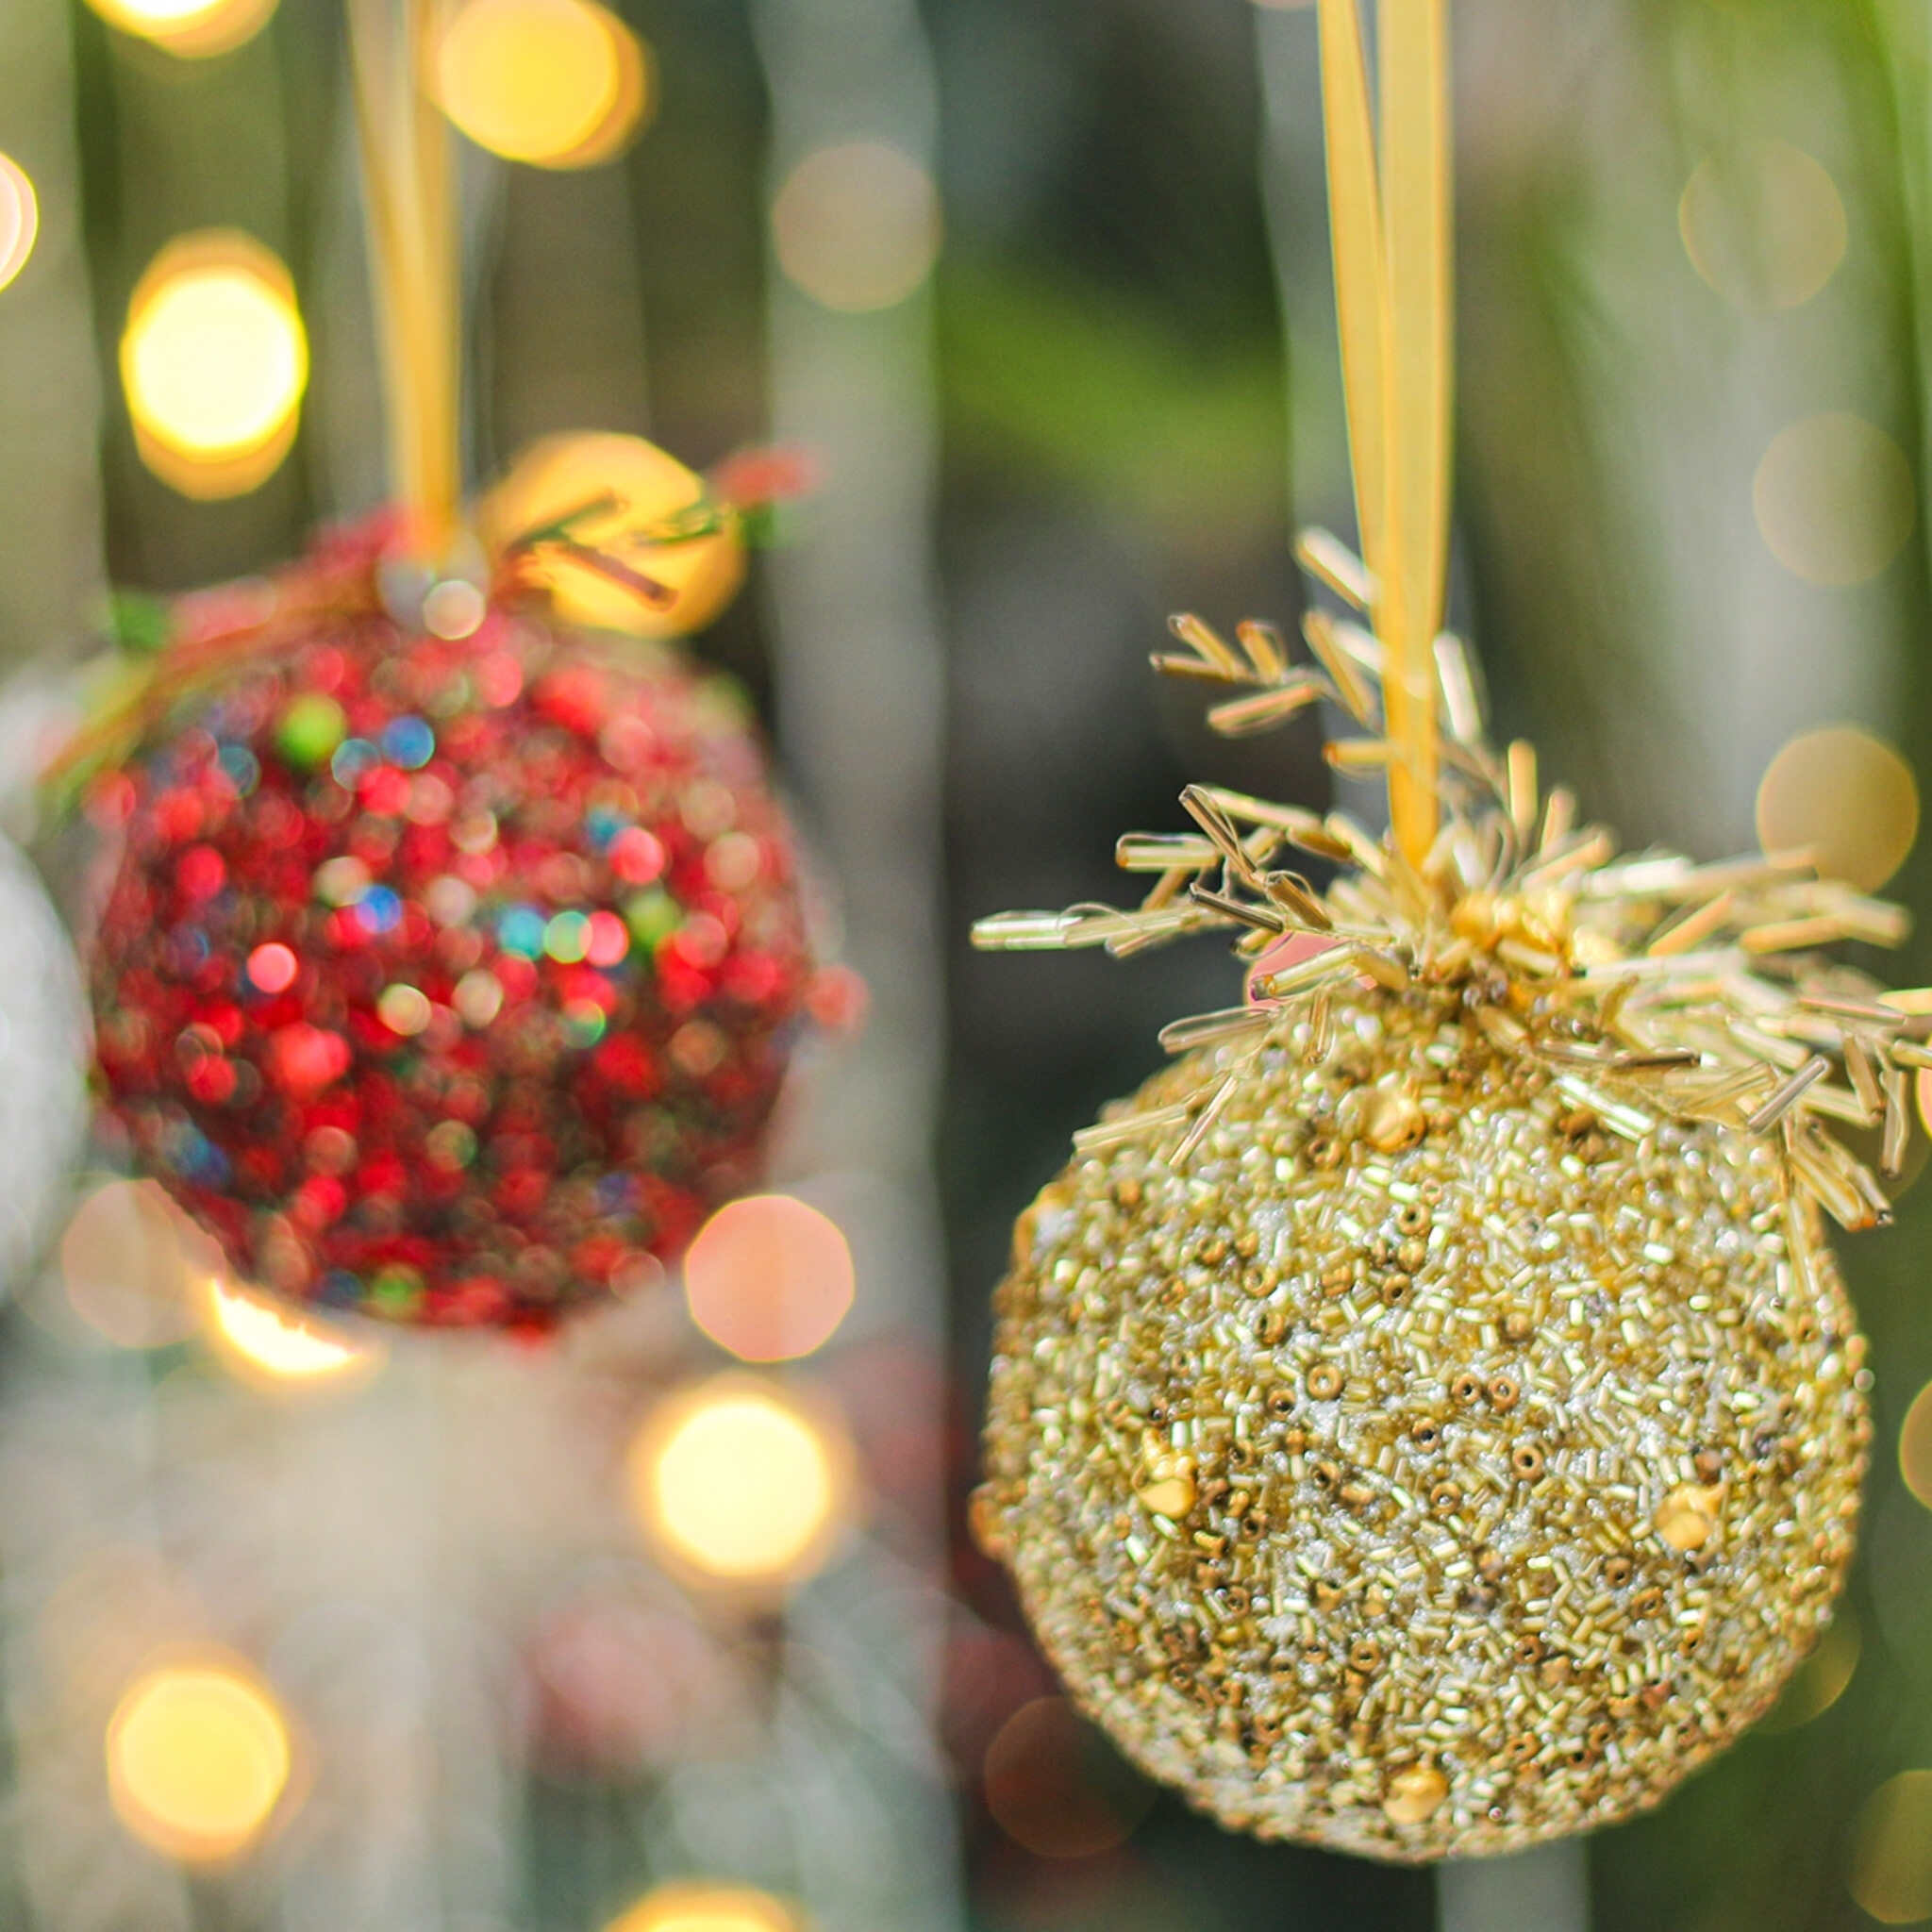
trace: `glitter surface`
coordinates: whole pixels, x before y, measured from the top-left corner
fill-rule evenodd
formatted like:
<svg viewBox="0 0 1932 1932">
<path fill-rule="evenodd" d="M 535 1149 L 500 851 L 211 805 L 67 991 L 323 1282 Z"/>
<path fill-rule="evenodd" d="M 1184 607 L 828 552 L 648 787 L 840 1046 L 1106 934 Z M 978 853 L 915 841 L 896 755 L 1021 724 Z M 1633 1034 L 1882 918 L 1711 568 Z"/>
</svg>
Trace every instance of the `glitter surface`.
<svg viewBox="0 0 1932 1932">
<path fill-rule="evenodd" d="M 224 674 L 125 767 L 93 781 L 94 813 L 125 821 L 125 847 L 92 961 L 101 1079 L 137 1161 L 218 1238 L 239 1274 L 288 1296 L 421 1323 L 540 1325 L 681 1248 L 713 1206 L 752 1180 L 809 973 L 790 838 L 738 703 L 665 649 L 558 632 L 532 614 L 493 608 L 460 641 L 398 628 L 377 604 L 373 571 L 352 555 L 324 570 L 333 605 L 286 619 L 308 581 L 291 577 L 275 637 L 223 636 Z M 734 841 L 729 885 L 709 858 L 720 841 Z"/>
<path fill-rule="evenodd" d="M 1000 1313 L 976 1533 L 1011 1568 L 1039 1639 L 1076 1699 L 1142 1768 L 1228 1824 L 1395 1861 L 1504 1852 L 1644 1809 L 1766 1708 L 1826 1624 L 1851 1553 L 1869 1430 L 1860 1341 L 1811 1203 L 1793 1204 L 1776 1141 L 1712 1123 L 1666 1123 L 1626 1139 L 1572 1099 L 1547 1066 L 1493 1043 L 1455 995 L 1357 993 L 1256 1056 L 1224 1044 L 1159 1073 L 1125 1108 L 1148 1118 L 1238 1073 L 1208 1130 L 1176 1159 L 1139 1136 L 1074 1161 L 1021 1219 Z"/>
</svg>

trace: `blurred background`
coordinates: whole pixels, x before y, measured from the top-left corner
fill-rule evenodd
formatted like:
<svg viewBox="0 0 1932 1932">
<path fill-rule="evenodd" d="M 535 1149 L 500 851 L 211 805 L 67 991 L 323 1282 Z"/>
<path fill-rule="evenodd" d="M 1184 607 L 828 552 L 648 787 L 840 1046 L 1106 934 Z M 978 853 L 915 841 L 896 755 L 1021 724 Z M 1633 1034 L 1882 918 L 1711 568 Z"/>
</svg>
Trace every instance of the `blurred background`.
<svg viewBox="0 0 1932 1932">
<path fill-rule="evenodd" d="M 964 1539 L 992 1290 L 1016 1212 L 1065 1158 L 1070 1132 L 1154 1067 L 1163 1021 L 1228 999 L 1233 967 L 1210 946 L 1137 959 L 973 956 L 975 915 L 1108 896 L 1117 832 L 1171 828 L 1191 778 L 1319 804 L 1331 795 L 1317 728 L 1230 746 L 1145 669 L 1171 609 L 1296 621 L 1295 528 L 1351 529 L 1330 304 L 1312 8 L 1202 0 L 451 0 L 437 74 L 462 140 L 470 473 L 480 484 L 535 435 L 605 428 L 644 434 L 695 468 L 770 439 L 809 450 L 823 478 L 697 650 L 754 692 L 823 873 L 841 951 L 871 989 L 863 1030 L 808 1056 L 757 1211 L 714 1222 L 687 1270 L 541 1349 L 295 1324 L 244 1294 L 202 1291 L 143 1191 L 106 1170 L 83 1176 L 65 1235 L 0 1319 L 0 1926 L 63 1932 L 1219 1932 L 1433 1924 L 1430 1878 L 1225 1837 L 1137 1780 L 1058 1702 L 998 1573 Z M 1455 614 L 1477 642 L 1499 733 L 1525 735 L 1629 844 L 1823 843 L 1844 874 L 1932 910 L 1913 771 L 1932 713 L 1926 491 L 1932 341 L 1932 7 L 1900 0 L 1457 0 L 1460 391 Z M 70 908 L 83 899 L 76 855 L 35 821 L 31 778 L 106 628 L 109 588 L 171 592 L 266 566 L 382 495 L 382 441 L 341 21 L 330 0 L 7 0 L 0 43 L 0 803 Z M 1932 1919 L 1932 1185 L 1845 1256 L 1876 1360 L 1878 1436 L 1861 1564 L 1840 1621 L 1770 1723 L 1655 1815 L 1589 1847 L 1598 1927 L 1800 1932 Z M 1925 940 L 1877 969 L 1900 986 L 1932 981 Z"/>
</svg>

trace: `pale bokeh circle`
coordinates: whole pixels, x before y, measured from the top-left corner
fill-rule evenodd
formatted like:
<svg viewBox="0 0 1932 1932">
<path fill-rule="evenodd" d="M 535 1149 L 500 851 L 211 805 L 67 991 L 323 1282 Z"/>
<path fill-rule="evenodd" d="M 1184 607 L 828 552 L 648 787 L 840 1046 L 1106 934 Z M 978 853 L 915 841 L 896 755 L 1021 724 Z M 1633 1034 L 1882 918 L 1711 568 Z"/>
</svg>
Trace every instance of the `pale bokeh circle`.
<svg viewBox="0 0 1932 1932">
<path fill-rule="evenodd" d="M 745 1196 L 723 1207 L 704 1225 L 687 1252 L 683 1266 L 687 1303 L 695 1324 L 714 1341 L 747 1362 L 769 1362 L 800 1358 L 830 1340 L 853 1304 L 856 1282 L 851 1250 L 840 1227 L 823 1213 L 790 1195 Z"/>
<path fill-rule="evenodd" d="M 1793 575 L 1819 586 L 1840 588 L 1867 582 L 1881 574 L 1904 549 L 1917 521 L 1916 491 L 1910 463 L 1893 437 L 1858 415 L 1836 410 L 1805 418 L 1780 430 L 1768 446 L 1754 477 L 1754 508 L 1761 535 L 1772 554 Z"/>
<path fill-rule="evenodd" d="M 1698 274 L 1709 286 L 1740 308 L 1753 310 L 1788 310 L 1809 301 L 1827 285 L 1844 258 L 1850 235 L 1844 203 L 1829 172 L 1811 156 L 1787 141 L 1773 139 L 1749 142 L 1731 154 L 1707 157 L 1692 173 L 1680 199 L 1679 226 L 1686 251 Z"/>
<path fill-rule="evenodd" d="M 1890 1778 L 1868 1797 L 1857 1820 L 1848 1883 L 1852 1897 L 1863 1910 L 1884 1924 L 1909 1924 L 1932 1917 L 1932 1770 L 1913 1769 Z"/>
<path fill-rule="evenodd" d="M 982 1790 L 989 1810 L 1006 1834 L 1037 1857 L 1055 1859 L 1086 1858 L 1124 1844 L 1153 1800 L 1153 1790 L 1123 1775 L 1110 1749 L 1099 1746 L 1098 1735 L 1065 1698 L 1051 1696 L 1029 1701 L 1012 1713 L 990 1742 L 982 1765 Z"/>
<path fill-rule="evenodd" d="M 93 1189 L 76 1205 L 58 1245 L 58 1276 L 71 1307 L 95 1331 L 121 1348 L 147 1349 L 178 1343 L 195 1331 L 202 1314 L 189 1285 L 188 1265 L 172 1207 L 156 1183 L 113 1178 Z"/>
<path fill-rule="evenodd" d="M 941 244 L 942 224 L 939 192 L 928 170 L 900 149 L 879 141 L 858 141 L 817 149 L 796 163 L 776 195 L 772 215 L 774 246 L 781 269 L 794 284 L 825 308 L 860 313 L 891 307 L 912 295 L 931 273 Z"/>
<path fill-rule="evenodd" d="M 1760 844 L 1767 853 L 1811 851 L 1821 874 L 1848 882 L 1865 892 L 1879 890 L 1896 874 L 1915 844 L 1920 820 L 1919 792 L 1911 768 L 1894 747 L 1860 726 L 1840 724 L 1803 732 L 1783 745 L 1764 773 L 1757 795 L 1756 821 Z"/>
</svg>

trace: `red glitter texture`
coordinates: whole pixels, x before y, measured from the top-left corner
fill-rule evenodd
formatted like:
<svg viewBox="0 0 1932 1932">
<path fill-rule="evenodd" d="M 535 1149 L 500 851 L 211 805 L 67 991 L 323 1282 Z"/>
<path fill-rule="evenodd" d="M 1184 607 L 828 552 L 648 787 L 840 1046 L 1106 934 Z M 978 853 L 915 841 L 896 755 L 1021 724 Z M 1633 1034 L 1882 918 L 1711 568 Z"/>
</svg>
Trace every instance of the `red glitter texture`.
<svg viewBox="0 0 1932 1932">
<path fill-rule="evenodd" d="M 679 1252 L 714 1204 L 749 1181 L 810 981 L 790 834 L 729 690 L 659 647 L 559 632 L 539 615 L 492 608 L 476 634 L 455 643 L 399 628 L 375 599 L 375 540 L 338 541 L 267 590 L 186 605 L 169 663 L 205 685 L 124 767 L 95 780 L 91 802 L 127 839 L 91 960 L 102 1082 L 137 1160 L 220 1242 L 237 1274 L 293 1299 L 425 1324 L 541 1326 Z"/>
</svg>

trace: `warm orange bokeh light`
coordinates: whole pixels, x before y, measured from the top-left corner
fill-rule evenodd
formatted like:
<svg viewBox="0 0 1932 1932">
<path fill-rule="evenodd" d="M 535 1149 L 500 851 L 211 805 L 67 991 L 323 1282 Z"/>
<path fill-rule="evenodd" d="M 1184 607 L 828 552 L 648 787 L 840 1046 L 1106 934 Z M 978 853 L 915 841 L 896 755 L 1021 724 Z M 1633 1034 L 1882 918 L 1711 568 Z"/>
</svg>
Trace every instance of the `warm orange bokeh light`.
<svg viewBox="0 0 1932 1932">
<path fill-rule="evenodd" d="M 189 1269 L 174 1211 L 155 1183 L 113 1179 L 92 1190 L 76 1207 L 59 1241 L 58 1275 L 70 1306 L 96 1332 L 122 1348 L 155 1348 L 181 1341 L 197 1327 L 201 1311 L 190 1289 Z"/>
<path fill-rule="evenodd" d="M 1920 798 L 1912 769 L 1893 746 L 1860 726 L 1835 724 L 1801 733 L 1781 749 L 1765 771 L 1757 797 L 1757 829 L 1765 852 L 1812 851 L 1822 875 L 1840 879 L 1865 891 L 1876 891 L 1891 878 L 1913 848 L 1920 824 Z"/>
<path fill-rule="evenodd" d="M 633 1500 L 641 1522 L 665 1557 L 696 1581 L 769 1590 L 799 1581 L 818 1569 L 831 1553 L 849 1489 L 850 1449 L 836 1423 L 806 1407 L 781 1386 L 729 1373 L 675 1395 L 649 1417 L 631 1447 L 629 1465 Z"/>
<path fill-rule="evenodd" d="M 715 1342 L 746 1361 L 766 1362 L 798 1358 L 821 1347 L 841 1324 L 854 1299 L 855 1276 L 850 1247 L 838 1225 L 808 1204 L 788 1195 L 749 1196 L 724 1206 L 705 1224 L 685 1256 L 684 1274 L 688 1307 L 696 1324 Z"/>
<path fill-rule="evenodd" d="M 0 154 L 0 289 L 4 289 L 17 277 L 31 255 L 40 230 L 38 201 L 31 180 L 20 165 L 5 154 Z"/>
<path fill-rule="evenodd" d="M 884 142 L 859 141 L 821 148 L 801 158 L 779 190 L 772 210 L 773 244 L 786 276 L 821 305 L 839 311 L 862 312 L 890 308 L 909 297 L 927 278 L 939 255 L 942 235 L 941 202 L 930 173 L 913 158 Z"/>
<path fill-rule="evenodd" d="M 377 1340 L 350 1336 L 265 1296 L 217 1278 L 208 1282 L 208 1335 L 225 1362 L 247 1379 L 265 1384 L 308 1387 L 363 1381 L 379 1368 L 387 1354 Z"/>
<path fill-rule="evenodd" d="M 605 1932 L 803 1932 L 802 1923 L 793 1911 L 768 1893 L 742 1887 L 704 1882 L 679 1882 L 659 1887 L 610 1923 Z"/>
<path fill-rule="evenodd" d="M 129 1831 L 163 1855 L 186 1863 L 220 1862 L 237 1856 L 259 1835 L 282 1797 L 292 1767 L 288 1727 L 271 1693 L 239 1663 L 209 1657 L 156 1666 L 135 1681 L 118 1703 L 108 1727 L 106 1748 L 110 1792 L 116 1812 Z"/>
<path fill-rule="evenodd" d="M 557 546 L 532 552 L 521 566 L 525 576 L 548 592 L 560 618 L 654 639 L 683 635 L 708 625 L 736 594 L 745 573 L 744 548 L 736 517 L 726 514 L 718 529 L 700 536 L 665 541 L 706 499 L 705 480 L 645 439 L 608 431 L 549 436 L 529 447 L 477 508 L 480 535 L 495 549 L 574 510 L 604 501 L 595 513 L 572 521 L 571 541 L 652 580 L 669 593 L 667 602 L 652 602 L 637 589 Z"/>
<path fill-rule="evenodd" d="M 149 41 L 179 58 L 207 58 L 228 52 L 255 36 L 272 16 L 277 0 L 88 0 L 92 8 L 114 28 Z"/>
<path fill-rule="evenodd" d="M 135 289 L 119 353 L 123 383 L 142 456 L 164 479 L 190 495 L 232 495 L 255 487 L 277 465 L 291 445 L 308 371 L 308 341 L 288 273 L 273 253 L 235 231 L 206 231 L 181 239 L 161 251 Z"/>
<path fill-rule="evenodd" d="M 579 168 L 608 161 L 634 137 L 649 115 L 653 93 L 649 58 L 640 41 L 617 16 L 592 0 L 466 0 L 445 26 L 437 53 L 437 89 L 445 112 L 471 141 L 508 159 L 554 168 Z"/>
</svg>

